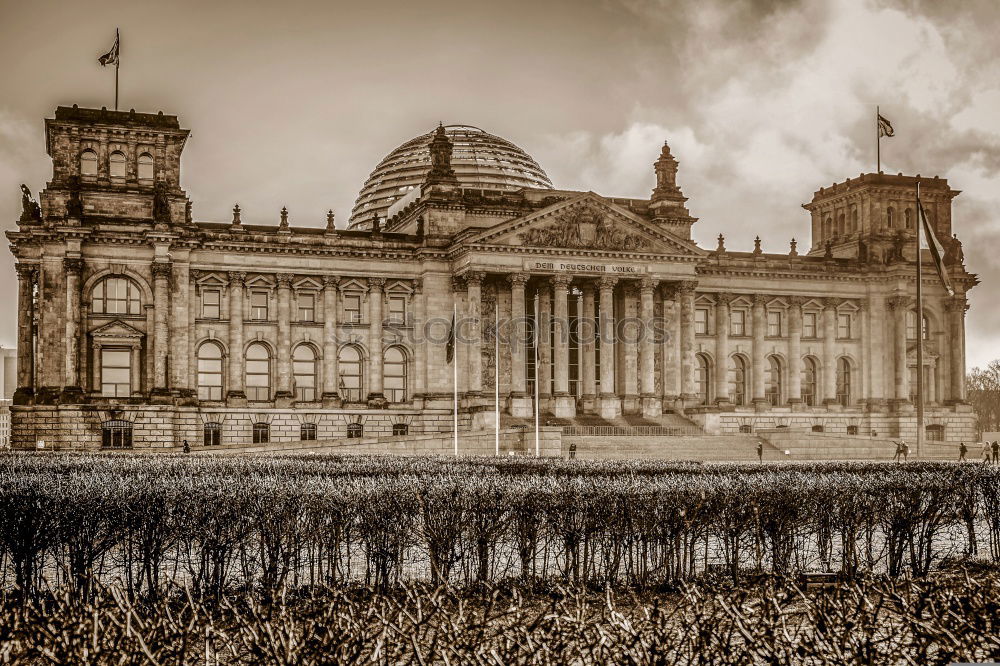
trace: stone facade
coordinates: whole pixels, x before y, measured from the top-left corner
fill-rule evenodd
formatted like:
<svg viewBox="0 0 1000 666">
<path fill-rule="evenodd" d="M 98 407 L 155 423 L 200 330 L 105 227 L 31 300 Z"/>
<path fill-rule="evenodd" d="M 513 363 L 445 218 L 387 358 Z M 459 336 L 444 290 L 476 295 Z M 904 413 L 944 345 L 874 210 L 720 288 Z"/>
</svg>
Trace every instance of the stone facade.
<svg viewBox="0 0 1000 666">
<path fill-rule="evenodd" d="M 184 441 L 225 443 L 448 432 L 453 426 L 453 382 L 457 381 L 461 429 L 490 427 L 498 393 L 508 424 L 533 417 L 536 394 L 544 420 L 613 420 L 631 416 L 653 422 L 679 412 L 714 434 L 783 426 L 913 437 L 917 423 L 911 388 L 916 369 L 914 196 L 918 177 L 869 174 L 818 191 L 807 207 L 813 217 L 813 240 L 807 253 L 743 252 L 701 249 L 691 239 L 692 218 L 676 180 L 677 162 L 665 145 L 654 167 L 656 185 L 649 199 L 606 198 L 590 192 L 545 189 L 495 190 L 468 187 L 449 174 L 447 136 L 438 131 L 425 184 L 365 230 L 336 230 L 330 213 L 324 227 L 294 227 L 285 208 L 274 226 L 243 224 L 238 205 L 228 223 L 195 221 L 180 179 L 180 158 L 188 133 L 173 116 L 60 107 L 45 128 L 54 174 L 39 197 L 40 217 L 27 202 L 17 231 L 8 232 L 19 278 L 18 388 L 13 409 L 14 446 L 27 448 L 41 439 L 60 447 L 172 447 Z M 924 272 L 924 371 L 927 432 L 949 441 L 973 438 L 974 419 L 964 395 L 966 291 L 977 283 L 962 264 L 960 243 L 951 236 L 950 200 L 958 193 L 939 178 L 919 180 L 932 223 L 945 244 L 956 295 L 945 293 L 928 263 Z"/>
</svg>

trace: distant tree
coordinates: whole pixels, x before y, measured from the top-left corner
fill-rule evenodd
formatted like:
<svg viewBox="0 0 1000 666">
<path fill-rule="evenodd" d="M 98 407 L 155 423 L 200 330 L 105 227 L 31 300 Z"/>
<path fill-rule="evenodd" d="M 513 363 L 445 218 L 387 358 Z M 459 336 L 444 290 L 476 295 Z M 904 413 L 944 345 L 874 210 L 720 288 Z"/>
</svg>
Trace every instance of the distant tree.
<svg viewBox="0 0 1000 666">
<path fill-rule="evenodd" d="M 977 367 L 972 369 L 967 376 L 967 395 L 976 412 L 980 431 L 1000 431 L 1000 359 L 991 361 L 984 369 Z"/>
</svg>

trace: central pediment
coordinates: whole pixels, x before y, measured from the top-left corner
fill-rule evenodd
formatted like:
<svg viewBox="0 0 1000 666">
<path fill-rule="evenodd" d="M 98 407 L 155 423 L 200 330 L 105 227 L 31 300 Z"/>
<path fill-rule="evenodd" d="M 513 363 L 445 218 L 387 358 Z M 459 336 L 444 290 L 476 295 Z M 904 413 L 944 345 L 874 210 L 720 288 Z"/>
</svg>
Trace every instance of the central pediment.
<svg viewBox="0 0 1000 666">
<path fill-rule="evenodd" d="M 587 192 L 518 218 L 506 221 L 467 239 L 465 243 L 553 249 L 571 251 L 586 250 L 677 255 L 703 255 L 703 251 L 691 242 L 681 239 L 592 192 Z"/>
</svg>

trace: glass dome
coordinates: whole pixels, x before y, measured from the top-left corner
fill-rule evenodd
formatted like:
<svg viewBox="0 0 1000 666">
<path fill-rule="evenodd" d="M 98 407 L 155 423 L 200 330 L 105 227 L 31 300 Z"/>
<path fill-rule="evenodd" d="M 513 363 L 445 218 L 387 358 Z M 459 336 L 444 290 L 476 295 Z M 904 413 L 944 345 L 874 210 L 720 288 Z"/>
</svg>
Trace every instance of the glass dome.
<svg viewBox="0 0 1000 666">
<path fill-rule="evenodd" d="M 534 159 L 515 144 L 476 127 L 464 125 L 445 125 L 445 133 L 453 144 L 452 165 L 461 186 L 469 188 L 512 190 L 523 188 L 552 189 L 551 181 Z M 349 222 L 349 229 L 369 228 L 374 212 L 383 220 L 391 205 L 423 182 L 430 169 L 430 157 L 429 144 L 433 136 L 433 131 L 408 141 L 394 150 L 381 161 L 367 179 L 356 200 Z"/>
</svg>

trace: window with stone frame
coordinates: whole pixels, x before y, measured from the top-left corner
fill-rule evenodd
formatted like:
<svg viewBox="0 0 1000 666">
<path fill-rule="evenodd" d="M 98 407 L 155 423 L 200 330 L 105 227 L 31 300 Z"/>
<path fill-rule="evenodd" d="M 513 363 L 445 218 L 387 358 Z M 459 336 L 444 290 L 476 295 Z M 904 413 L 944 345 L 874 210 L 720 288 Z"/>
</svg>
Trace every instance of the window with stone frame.
<svg viewBox="0 0 1000 666">
<path fill-rule="evenodd" d="M 141 310 L 140 291 L 137 285 L 131 280 L 125 277 L 117 276 L 110 276 L 99 281 L 92 290 L 91 312 L 95 314 L 114 314 L 139 315 Z"/>
<path fill-rule="evenodd" d="M 940 424 L 929 424 L 925 427 L 926 439 L 929 441 L 944 441 L 945 426 Z"/>
<path fill-rule="evenodd" d="M 347 426 L 347 438 L 363 438 L 363 425 L 360 423 L 349 423 Z"/>
<path fill-rule="evenodd" d="M 847 428 L 847 435 L 858 435 L 859 433 L 859 426 L 855 425 L 848 425 Z"/>
<path fill-rule="evenodd" d="M 125 153 L 116 150 L 109 155 L 109 176 L 114 179 L 124 179 L 127 174 L 127 163 Z"/>
<path fill-rule="evenodd" d="M 204 446 L 220 446 L 222 442 L 221 436 L 222 432 L 222 427 L 221 423 L 215 422 L 206 422 L 203 427 L 203 436 Z"/>
<path fill-rule="evenodd" d="M 268 291 L 264 290 L 252 290 L 250 293 L 250 320 L 264 321 L 268 320 Z"/>
<path fill-rule="evenodd" d="M 96 152 L 91 149 L 85 149 L 80 156 L 80 173 L 84 176 L 96 176 L 98 173 L 98 157 Z"/>
<path fill-rule="evenodd" d="M 198 396 L 199 400 L 218 401 L 223 400 L 223 352 L 220 345 L 211 341 L 206 341 L 198 347 L 197 358 L 197 366 Z"/>
<path fill-rule="evenodd" d="M 818 324 L 818 314 L 815 312 L 803 312 L 802 317 L 802 338 L 806 338 L 813 339 L 817 338 Z"/>
<path fill-rule="evenodd" d="M 850 362 L 847 358 L 842 357 L 837 360 L 836 380 L 837 402 L 844 407 L 849 407 L 851 403 L 852 383 L 852 370 Z"/>
<path fill-rule="evenodd" d="M 390 295 L 388 299 L 388 313 L 387 322 L 389 325 L 404 326 L 406 323 L 407 297 L 400 295 Z"/>
<path fill-rule="evenodd" d="M 360 402 L 363 397 L 363 357 L 359 348 L 354 345 L 346 345 L 340 350 L 338 358 L 339 382 L 339 396 L 346 402 Z"/>
<path fill-rule="evenodd" d="M 270 428 L 268 423 L 261 422 L 253 423 L 252 440 L 254 444 L 269 443 Z"/>
<path fill-rule="evenodd" d="M 847 340 L 853 338 L 853 317 L 851 313 L 845 312 L 840 312 L 838 315 L 838 320 L 837 339 Z"/>
<path fill-rule="evenodd" d="M 408 424 L 404 423 L 397 423 L 393 424 L 392 431 L 393 436 L 404 436 L 408 434 Z"/>
<path fill-rule="evenodd" d="M 733 379 L 730 400 L 734 405 L 739 406 L 745 405 L 747 401 L 748 378 L 747 363 L 741 355 L 737 355 L 732 358 L 733 362 Z"/>
<path fill-rule="evenodd" d="M 399 347 L 393 346 L 385 350 L 383 358 L 383 388 L 385 398 L 392 403 L 399 403 L 407 401 L 407 360 L 405 352 Z"/>
<path fill-rule="evenodd" d="M 253 401 L 271 401 L 271 391 L 270 352 L 264 344 L 254 343 L 247 348 L 245 360 L 245 387 L 248 400 Z"/>
<path fill-rule="evenodd" d="M 767 322 L 767 337 L 781 337 L 782 333 L 782 327 L 783 313 L 779 310 L 768 310 L 766 314 Z"/>
<path fill-rule="evenodd" d="M 317 372 L 317 364 L 316 353 L 309 344 L 300 344 L 294 349 L 292 357 L 295 400 L 302 402 L 311 402 L 316 400 Z"/>
<path fill-rule="evenodd" d="M 201 300 L 202 308 L 201 317 L 207 319 L 219 319 L 221 316 L 221 289 L 205 288 L 201 292 Z"/>
<path fill-rule="evenodd" d="M 297 298 L 298 314 L 298 320 L 301 322 L 316 322 L 316 294 L 313 292 L 303 292 L 298 294 Z"/>
<path fill-rule="evenodd" d="M 102 448 L 111 449 L 123 449 L 132 448 L 133 444 L 133 424 L 129 421 L 121 419 L 112 419 L 102 423 Z"/>
<path fill-rule="evenodd" d="M 362 293 L 358 292 L 345 292 L 342 299 L 343 305 L 343 321 L 346 323 L 362 323 Z"/>
<path fill-rule="evenodd" d="M 804 357 L 802 365 L 801 396 L 804 404 L 808 406 L 815 406 L 816 400 L 818 381 L 818 366 L 816 361 L 811 357 Z"/>
<path fill-rule="evenodd" d="M 695 333 L 701 335 L 707 335 L 709 332 L 709 309 L 700 307 L 695 309 Z"/>
<path fill-rule="evenodd" d="M 105 397 L 129 397 L 131 393 L 131 357 L 133 350 L 126 348 L 101 347 L 100 352 L 101 376 L 101 395 Z"/>
<path fill-rule="evenodd" d="M 695 389 L 699 399 L 699 404 L 706 405 L 710 404 L 711 398 L 711 364 L 709 358 L 704 354 L 696 354 Z"/>
<path fill-rule="evenodd" d="M 153 180 L 154 176 L 153 158 L 149 153 L 145 153 L 140 154 L 137 161 L 137 178 L 140 180 Z"/>
<path fill-rule="evenodd" d="M 917 318 L 916 311 L 912 310 L 907 312 L 906 319 L 907 340 L 916 340 L 916 322 Z M 924 340 L 929 340 L 929 320 L 925 314 L 923 318 L 922 336 Z"/>
<path fill-rule="evenodd" d="M 779 358 L 773 355 L 767 357 L 768 368 L 765 377 L 765 397 L 772 406 L 777 406 L 781 404 L 782 396 L 782 366 Z"/>
<path fill-rule="evenodd" d="M 317 439 L 317 428 L 316 424 L 310 423 L 303 423 L 300 427 L 300 440 L 305 441 L 313 441 Z"/>
<path fill-rule="evenodd" d="M 747 334 L 746 322 L 747 318 L 747 311 L 740 309 L 735 309 L 730 314 L 730 336 L 746 336 Z"/>
</svg>

